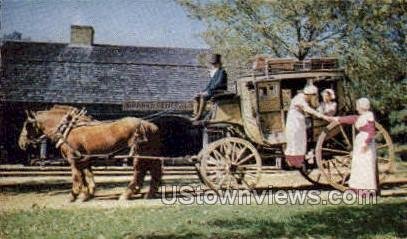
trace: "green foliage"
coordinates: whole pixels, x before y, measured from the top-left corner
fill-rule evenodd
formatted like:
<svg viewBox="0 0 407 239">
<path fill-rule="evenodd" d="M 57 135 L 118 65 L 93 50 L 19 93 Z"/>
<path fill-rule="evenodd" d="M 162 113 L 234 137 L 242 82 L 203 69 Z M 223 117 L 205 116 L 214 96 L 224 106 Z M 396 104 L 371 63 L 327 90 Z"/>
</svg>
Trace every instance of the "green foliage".
<svg viewBox="0 0 407 239">
<path fill-rule="evenodd" d="M 95 209 L 79 207 L 67 210 L 61 209 L 47 209 L 37 208 L 32 210 L 22 211 L 0 212 L 0 238 L 165 238 L 328 238 L 406 238 L 407 230 L 405 223 L 405 213 L 407 209 L 407 205 L 404 198 L 382 198 L 377 205 L 240 205 L 230 206 L 224 205 L 202 206 L 197 205 L 185 206 L 181 205 L 173 206 L 142 206 L 105 209 Z"/>
<path fill-rule="evenodd" d="M 301 59 L 327 51 L 332 47 L 335 40 L 345 34 L 347 26 L 341 24 L 337 15 L 339 4 L 332 10 L 328 1 L 274 1 L 270 2 L 258 0 L 250 1 L 241 0 L 231 1 L 209 1 L 179 0 L 180 4 L 190 12 L 191 16 L 204 21 L 208 28 L 203 37 L 214 50 L 226 55 L 229 61 L 238 58 L 243 62 L 256 54 L 269 54 L 279 57 L 289 56 Z"/>
<path fill-rule="evenodd" d="M 406 131 L 407 133 L 407 109 L 404 110 L 393 112 L 390 114 L 390 118 L 391 122 L 394 126 L 392 130 L 392 134 L 395 135 L 399 135 L 405 137 L 407 137 L 405 133 Z"/>
<path fill-rule="evenodd" d="M 303 59 L 318 56 L 329 56 L 338 57 L 350 79 L 348 83 L 347 93 L 356 97 L 366 96 L 370 98 L 378 119 L 387 126 L 393 127 L 393 133 L 407 132 L 396 126 L 398 123 L 389 120 L 390 113 L 406 110 L 407 100 L 406 64 L 407 60 L 406 40 L 407 20 L 406 12 L 407 6 L 406 2 L 401 0 L 385 1 L 327 1 L 305 0 L 288 1 L 280 0 L 255 0 L 251 1 L 239 0 L 221 0 L 217 1 L 199 0 L 177 0 L 189 12 L 192 17 L 202 20 L 207 26 L 207 31 L 202 35 L 205 40 L 214 51 L 223 54 L 227 65 L 231 71 L 248 63 L 255 54 L 267 54 L 277 57 L 293 57 Z"/>
</svg>

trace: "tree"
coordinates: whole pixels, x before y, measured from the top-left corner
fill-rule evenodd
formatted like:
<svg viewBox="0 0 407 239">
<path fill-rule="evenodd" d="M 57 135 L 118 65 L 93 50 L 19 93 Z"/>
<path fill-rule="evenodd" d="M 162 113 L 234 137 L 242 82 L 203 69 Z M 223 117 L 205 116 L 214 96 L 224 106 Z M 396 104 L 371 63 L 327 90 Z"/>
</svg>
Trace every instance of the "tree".
<svg viewBox="0 0 407 239">
<path fill-rule="evenodd" d="M 383 123 L 406 121 L 405 118 L 390 122 L 389 112 L 403 112 L 407 107 L 407 84 L 405 63 L 407 56 L 406 51 L 407 5 L 404 0 L 374 1 L 361 0 L 353 1 L 334 1 L 300 0 L 291 1 L 277 0 L 221 0 L 217 1 L 199 0 L 177 0 L 189 12 L 190 17 L 203 21 L 208 28 L 203 34 L 203 38 L 213 50 L 224 55 L 226 65 L 232 70 L 247 63 L 255 54 L 267 54 L 277 57 L 294 57 L 301 60 L 315 56 L 331 56 L 338 57 L 347 74 L 351 80 L 347 84 L 348 93 L 356 97 L 365 96 L 371 98 L 375 111 L 379 112 L 379 117 Z"/>
<path fill-rule="evenodd" d="M 342 25 L 338 15 L 340 13 L 341 3 L 332 4 L 328 1 L 309 1 L 305 0 L 293 1 L 267 1 L 259 0 L 247 1 L 243 0 L 229 1 L 209 1 L 179 0 L 180 4 L 186 8 L 192 17 L 204 21 L 208 28 L 203 37 L 214 50 L 229 54 L 238 51 L 251 56 L 255 54 L 269 54 L 278 57 L 294 57 L 300 60 L 329 51 L 335 42 L 347 33 L 347 25 Z"/>
<path fill-rule="evenodd" d="M 3 35 L 0 39 L 1 41 L 12 40 L 26 40 L 24 41 L 30 40 L 30 37 L 24 37 L 23 39 L 23 35 L 22 33 L 17 31 L 13 31 L 12 33 L 7 34 L 3 34 Z"/>
</svg>

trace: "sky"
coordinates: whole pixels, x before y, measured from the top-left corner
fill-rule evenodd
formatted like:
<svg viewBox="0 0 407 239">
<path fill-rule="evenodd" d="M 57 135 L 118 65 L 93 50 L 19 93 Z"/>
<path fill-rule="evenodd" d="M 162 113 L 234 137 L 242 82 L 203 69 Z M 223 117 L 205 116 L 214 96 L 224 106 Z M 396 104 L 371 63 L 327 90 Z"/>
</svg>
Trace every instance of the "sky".
<svg viewBox="0 0 407 239">
<path fill-rule="evenodd" d="M 1 11 L 0 18 L 1 22 L 0 35 L 6 34 L 16 31 L 23 33 L 23 37 L 30 37 L 32 41 L 49 42 L 70 42 L 70 25 L 92 25 L 95 30 L 95 43 L 102 44 L 144 46 L 180 47 L 193 48 L 209 48 L 199 35 L 204 30 L 204 26 L 201 22 L 188 18 L 186 11 L 173 0 L 1 0 Z"/>
</svg>

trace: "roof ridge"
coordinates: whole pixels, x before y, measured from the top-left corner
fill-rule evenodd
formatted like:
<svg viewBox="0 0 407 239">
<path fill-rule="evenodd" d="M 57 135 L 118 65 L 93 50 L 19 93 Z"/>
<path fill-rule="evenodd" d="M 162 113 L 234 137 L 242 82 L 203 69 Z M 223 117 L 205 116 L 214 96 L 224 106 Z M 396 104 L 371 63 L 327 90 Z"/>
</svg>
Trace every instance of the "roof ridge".
<svg viewBox="0 0 407 239">
<path fill-rule="evenodd" d="M 180 47 L 160 46 L 155 46 L 135 45 L 123 45 L 107 44 L 103 44 L 97 43 L 90 46 L 103 47 L 118 47 L 135 48 L 139 48 L 160 49 L 175 49 L 186 50 L 205 51 L 210 51 L 210 49 L 208 48 L 200 48 Z M 34 44 L 39 44 L 58 45 L 65 45 L 69 47 L 70 43 L 62 42 L 50 42 L 36 41 L 16 40 L 5 40 L 4 42 L 3 40 L 3 45 L 7 44 L 8 43 L 13 43 Z M 73 47 L 77 47 L 77 45 L 72 45 Z"/>
</svg>

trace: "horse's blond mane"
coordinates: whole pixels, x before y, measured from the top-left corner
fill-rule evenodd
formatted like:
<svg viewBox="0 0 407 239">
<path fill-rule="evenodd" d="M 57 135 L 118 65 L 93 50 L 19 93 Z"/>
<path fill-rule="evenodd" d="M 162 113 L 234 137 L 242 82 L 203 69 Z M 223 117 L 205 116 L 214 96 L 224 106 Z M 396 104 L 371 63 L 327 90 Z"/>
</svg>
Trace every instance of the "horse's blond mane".
<svg viewBox="0 0 407 239">
<path fill-rule="evenodd" d="M 78 108 L 72 106 L 66 105 L 59 105 L 57 104 L 55 105 L 49 109 L 40 111 L 36 111 L 37 115 L 44 115 L 42 114 L 51 115 L 61 115 L 65 114 L 74 110 L 78 110 Z M 92 121 L 92 117 L 88 115 L 83 115 L 80 117 L 80 121 L 82 121 L 87 122 Z"/>
<path fill-rule="evenodd" d="M 56 110 L 67 111 L 77 109 L 77 108 L 72 106 L 66 105 L 55 105 L 49 110 Z"/>
</svg>

